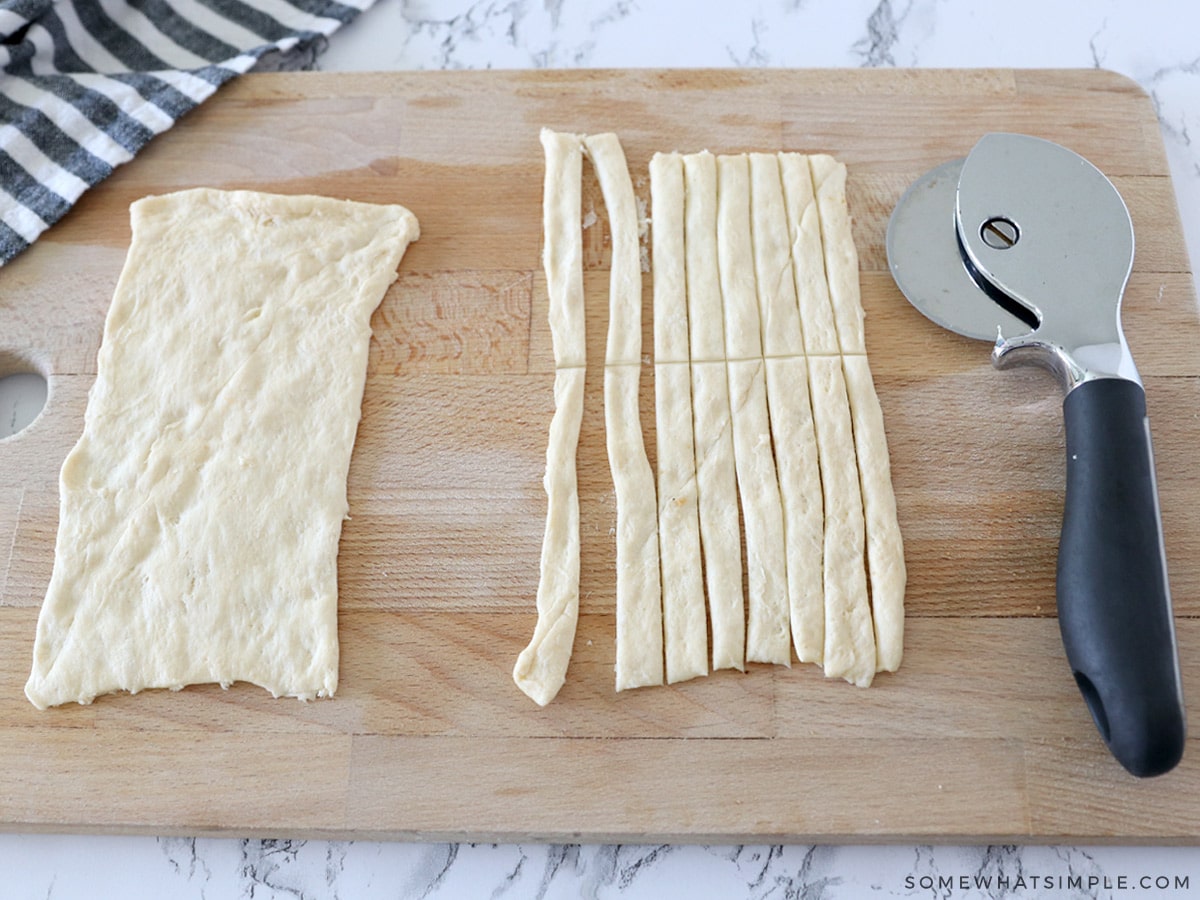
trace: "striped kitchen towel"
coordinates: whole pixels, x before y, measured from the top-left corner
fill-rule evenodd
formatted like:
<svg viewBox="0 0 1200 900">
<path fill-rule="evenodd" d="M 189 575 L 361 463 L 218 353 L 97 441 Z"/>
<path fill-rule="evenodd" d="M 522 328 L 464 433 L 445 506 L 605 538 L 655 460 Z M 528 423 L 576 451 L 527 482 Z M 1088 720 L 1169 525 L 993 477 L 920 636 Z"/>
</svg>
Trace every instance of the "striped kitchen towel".
<svg viewBox="0 0 1200 900">
<path fill-rule="evenodd" d="M 0 0 L 0 266 L 14 258 L 66 212 L 85 190 L 101 181 L 117 166 L 131 159 L 152 137 L 169 129 L 179 117 L 209 97 L 226 81 L 249 70 L 265 52 L 285 51 L 328 35 L 370 6 L 375 0 Z"/>
</svg>

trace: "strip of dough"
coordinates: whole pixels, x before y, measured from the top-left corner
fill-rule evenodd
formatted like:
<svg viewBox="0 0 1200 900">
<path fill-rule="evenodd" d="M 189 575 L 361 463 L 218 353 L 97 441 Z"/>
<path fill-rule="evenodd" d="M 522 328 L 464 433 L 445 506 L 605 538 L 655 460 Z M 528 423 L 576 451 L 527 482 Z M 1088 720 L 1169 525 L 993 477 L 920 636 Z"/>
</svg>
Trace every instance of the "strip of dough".
<svg viewBox="0 0 1200 900">
<path fill-rule="evenodd" d="M 585 312 L 582 257 L 582 137 L 576 134 L 555 132 L 544 128 L 540 134 L 545 160 L 543 203 L 543 266 L 546 277 L 549 302 L 549 321 L 556 369 L 571 366 L 584 367 L 586 362 Z"/>
<path fill-rule="evenodd" d="M 824 564 L 825 616 L 824 670 L 827 677 L 841 677 L 859 686 L 869 686 L 876 670 L 876 655 L 871 612 L 867 594 L 863 508 L 855 459 L 852 425 L 841 361 L 838 357 L 809 356 L 810 386 L 825 506 Z"/>
<path fill-rule="evenodd" d="M 675 683 L 708 674 L 708 641 L 701 559 L 692 413 L 684 258 L 684 205 L 683 164 L 679 154 L 655 154 L 650 163 L 651 204 L 653 248 L 653 293 L 659 542 L 663 597 L 662 601 L 667 683 Z"/>
<path fill-rule="evenodd" d="M 654 478 L 646 457 L 639 422 L 638 386 L 641 368 L 634 366 L 606 366 L 604 373 L 604 386 L 607 447 L 615 486 L 617 514 L 616 535 L 616 603 L 616 687 L 618 691 L 663 683 L 663 630 Z"/>
<path fill-rule="evenodd" d="M 371 315 L 393 280 L 407 244 L 417 236 L 417 221 L 405 208 L 326 199 L 198 189 L 139 200 L 131 206 L 132 243 L 108 313 L 81 437 L 61 467 L 59 526 L 53 572 L 38 622 L 27 696 L 39 709 L 71 701 L 87 703 L 103 692 L 251 681 L 278 696 L 331 697 L 338 683 L 337 548 L 347 505 L 346 480 L 365 384 Z"/>
<path fill-rule="evenodd" d="M 865 355 L 849 355 L 842 358 L 852 415 L 856 450 L 865 516 L 867 554 L 877 654 L 876 668 L 880 671 L 895 671 L 900 665 L 903 653 L 904 603 L 906 568 L 890 472 L 890 465 L 882 412 Z"/>
<path fill-rule="evenodd" d="M 643 445 L 638 397 L 641 359 L 641 272 L 636 203 L 624 153 L 616 134 L 587 135 L 584 146 L 595 168 L 609 218 L 612 246 L 608 335 L 604 383 L 606 439 L 617 505 L 616 563 L 617 567 L 616 603 L 617 609 L 616 690 L 663 684 L 664 663 L 655 481 Z"/>
<path fill-rule="evenodd" d="M 743 598 L 741 541 L 726 362 L 693 362 L 691 370 L 699 516 L 712 643 L 712 669 L 745 669 L 745 606 Z"/>
<path fill-rule="evenodd" d="M 813 188 L 817 203 L 824 254 L 824 264 L 839 346 L 843 354 L 865 354 L 864 315 L 860 297 L 858 263 L 846 196 L 846 166 L 827 155 L 809 156 Z"/>
<path fill-rule="evenodd" d="M 751 200 L 755 273 L 766 360 L 767 399 L 783 515 L 787 582 L 793 646 L 800 662 L 823 662 L 824 623 L 824 595 L 822 575 L 823 509 L 816 440 L 813 428 L 801 322 L 793 268 L 779 157 L 774 154 L 750 154 Z"/>
<path fill-rule="evenodd" d="M 532 639 L 517 660 L 512 675 L 517 686 L 539 705 L 547 705 L 557 694 L 565 680 L 577 625 L 579 600 L 580 547 L 576 455 L 582 413 L 586 349 L 584 318 L 581 211 L 582 140 L 578 135 L 558 133 L 543 128 L 540 136 L 545 156 L 543 211 L 544 242 L 543 265 L 546 273 L 553 347 L 557 367 L 554 386 L 555 410 L 549 430 L 544 483 L 548 502 L 537 595 L 537 621 Z"/>
<path fill-rule="evenodd" d="M 744 524 L 748 591 L 746 660 L 791 665 L 791 642 L 782 510 L 770 433 L 752 243 L 749 163 L 746 156 L 718 156 L 718 265 L 725 322 L 726 350 L 736 474 Z"/>
<path fill-rule="evenodd" d="M 576 452 L 583 408 L 585 370 L 582 366 L 556 369 L 554 386 L 555 410 L 550 426 L 543 483 L 548 499 L 547 516 L 542 545 L 537 600 L 537 621 L 531 641 L 518 657 L 513 672 L 513 680 L 525 694 L 543 707 L 554 699 L 564 683 L 570 659 L 578 621 L 580 563 L 579 506 L 576 473 Z"/>
<path fill-rule="evenodd" d="M 890 472 L 890 465 L 882 414 L 865 354 L 864 313 L 861 301 L 857 255 L 846 196 L 846 167 L 826 155 L 809 157 L 819 212 L 824 258 L 853 423 L 855 448 L 866 523 L 867 561 L 877 648 L 877 670 L 895 671 L 902 659 L 906 570 Z"/>
<path fill-rule="evenodd" d="M 684 233 L 684 173 L 682 156 L 677 153 L 655 153 L 649 164 L 651 200 L 654 358 L 656 364 L 670 363 L 685 364 L 690 363 Z"/>
<path fill-rule="evenodd" d="M 705 151 L 683 156 L 685 183 L 685 266 L 687 294 L 690 357 L 691 363 L 719 361 L 724 362 L 726 345 L 721 293 L 717 263 L 717 177 L 716 156 Z"/>
<path fill-rule="evenodd" d="M 795 153 L 783 153 L 779 156 L 789 234 L 792 247 L 791 256 L 801 318 L 805 352 L 810 355 L 836 354 L 840 352 L 826 275 L 821 233 L 821 225 L 813 189 L 812 178 L 807 156 Z"/>
<path fill-rule="evenodd" d="M 772 357 L 765 361 L 770 425 L 776 452 L 776 463 L 783 509 L 787 559 L 786 567 L 793 647 L 800 662 L 824 663 L 825 605 L 823 575 L 824 508 L 816 439 L 809 397 L 807 360 L 803 357 Z"/>
<path fill-rule="evenodd" d="M 753 261 L 762 337 L 762 353 L 767 357 L 803 356 L 805 352 L 795 279 L 790 249 L 789 231 L 779 158 L 777 154 L 755 153 L 749 155 L 752 228 Z"/>
<path fill-rule="evenodd" d="M 711 628 L 713 669 L 732 668 L 744 671 L 745 635 L 745 606 L 743 597 L 741 542 L 727 372 L 724 357 L 724 334 L 717 262 L 717 180 L 715 156 L 705 152 L 684 156 L 685 192 L 685 244 L 695 446 L 700 527 Z"/>
</svg>

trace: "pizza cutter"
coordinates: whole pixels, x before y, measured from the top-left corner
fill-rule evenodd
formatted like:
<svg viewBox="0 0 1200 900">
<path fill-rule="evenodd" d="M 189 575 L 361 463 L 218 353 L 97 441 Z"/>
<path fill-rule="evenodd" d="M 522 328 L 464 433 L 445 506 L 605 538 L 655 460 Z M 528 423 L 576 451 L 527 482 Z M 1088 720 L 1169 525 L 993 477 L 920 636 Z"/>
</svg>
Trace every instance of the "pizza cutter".
<svg viewBox="0 0 1200 900">
<path fill-rule="evenodd" d="M 964 159 L 952 160 L 926 173 L 909 188 L 894 210 L 887 231 L 887 256 L 894 279 L 909 301 L 933 322 L 967 337 L 993 341 L 992 360 L 998 369 L 1026 361 L 1047 367 L 1057 376 L 1065 393 L 1066 491 L 1057 569 L 1057 610 L 1067 660 L 1102 738 L 1116 759 L 1134 776 L 1165 774 L 1179 762 L 1185 745 L 1185 717 L 1144 390 L 1120 324 L 1120 303 L 1133 262 L 1134 238 L 1130 214 L 1115 187 L 1095 166 L 1065 147 L 1032 136 L 998 133 L 985 135 Z"/>
</svg>

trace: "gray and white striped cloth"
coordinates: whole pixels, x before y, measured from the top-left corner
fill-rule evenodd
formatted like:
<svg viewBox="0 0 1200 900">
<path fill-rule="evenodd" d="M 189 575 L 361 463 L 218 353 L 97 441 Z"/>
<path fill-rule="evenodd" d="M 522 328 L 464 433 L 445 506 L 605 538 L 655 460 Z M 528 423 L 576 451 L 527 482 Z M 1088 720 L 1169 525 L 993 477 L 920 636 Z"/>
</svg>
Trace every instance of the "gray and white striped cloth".
<svg viewBox="0 0 1200 900">
<path fill-rule="evenodd" d="M 99 182 L 231 78 L 249 70 L 263 54 L 274 50 L 285 51 L 328 35 L 370 6 L 375 0 L 0 0 L 0 266 L 12 259 L 69 210 L 85 190 Z"/>
</svg>

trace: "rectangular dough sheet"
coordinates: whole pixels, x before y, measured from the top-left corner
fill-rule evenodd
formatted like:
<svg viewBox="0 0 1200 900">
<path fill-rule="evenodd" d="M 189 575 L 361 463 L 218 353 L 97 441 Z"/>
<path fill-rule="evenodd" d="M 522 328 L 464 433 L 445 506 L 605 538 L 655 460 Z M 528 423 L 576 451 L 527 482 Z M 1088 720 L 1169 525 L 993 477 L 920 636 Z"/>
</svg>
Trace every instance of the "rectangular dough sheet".
<svg viewBox="0 0 1200 900">
<path fill-rule="evenodd" d="M 71 701 L 87 704 L 100 693 L 250 681 L 278 696 L 332 696 L 338 684 L 336 553 L 347 505 L 346 480 L 365 381 L 371 314 L 383 297 L 409 242 L 418 236 L 417 220 L 407 209 L 324 198 L 196 189 L 137 201 L 131 208 L 133 239 L 106 321 L 82 436 L 61 467 L 59 527 L 52 578 L 39 616 L 27 696 L 39 709 Z"/>
</svg>

